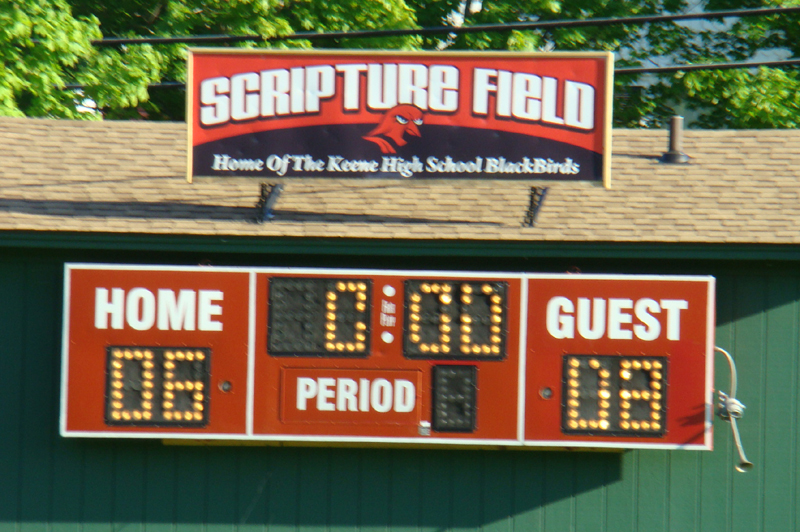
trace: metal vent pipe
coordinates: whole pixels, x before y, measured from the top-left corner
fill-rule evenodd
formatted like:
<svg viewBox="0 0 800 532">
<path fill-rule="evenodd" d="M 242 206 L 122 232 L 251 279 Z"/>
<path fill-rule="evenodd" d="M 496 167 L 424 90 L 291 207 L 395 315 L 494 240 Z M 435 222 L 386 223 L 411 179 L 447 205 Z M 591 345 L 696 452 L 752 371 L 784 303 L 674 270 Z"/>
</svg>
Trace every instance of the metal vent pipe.
<svg viewBox="0 0 800 532">
<path fill-rule="evenodd" d="M 690 157 L 683 152 L 683 126 L 684 118 L 680 116 L 673 116 L 670 121 L 669 136 L 669 142 L 668 151 L 662 155 L 660 161 L 664 163 L 677 164 L 688 163 Z"/>
</svg>

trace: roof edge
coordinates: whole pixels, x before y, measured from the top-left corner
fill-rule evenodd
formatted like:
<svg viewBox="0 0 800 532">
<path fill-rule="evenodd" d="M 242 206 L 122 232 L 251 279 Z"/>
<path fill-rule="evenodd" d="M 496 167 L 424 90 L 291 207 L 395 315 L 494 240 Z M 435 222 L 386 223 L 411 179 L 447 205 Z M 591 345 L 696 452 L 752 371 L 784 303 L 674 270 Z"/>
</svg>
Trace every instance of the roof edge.
<svg viewBox="0 0 800 532">
<path fill-rule="evenodd" d="M 213 235 L 175 235 L 65 232 L 51 231 L 2 231 L 0 235 L 0 247 L 12 249 L 45 250 L 55 249 L 105 251 L 161 251 L 166 252 L 250 254 L 384 256 L 558 258 L 744 260 L 800 261 L 800 244 L 671 243 L 667 242 L 585 242 L 444 240 L 381 239 L 327 238 L 223 236 Z"/>
</svg>

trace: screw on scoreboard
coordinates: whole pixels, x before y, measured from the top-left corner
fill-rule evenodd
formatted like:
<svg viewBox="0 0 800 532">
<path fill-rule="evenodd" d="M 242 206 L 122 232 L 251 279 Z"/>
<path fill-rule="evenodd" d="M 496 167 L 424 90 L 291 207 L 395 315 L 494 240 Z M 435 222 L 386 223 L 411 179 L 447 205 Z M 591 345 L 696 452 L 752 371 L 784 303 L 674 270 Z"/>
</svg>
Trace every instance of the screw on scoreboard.
<svg viewBox="0 0 800 532">
<path fill-rule="evenodd" d="M 703 276 L 583 275 L 263 268 L 231 268 L 72 264 L 65 267 L 61 432 L 62 436 L 382 444 L 621 448 L 711 449 L 714 301 L 714 278 Z"/>
</svg>

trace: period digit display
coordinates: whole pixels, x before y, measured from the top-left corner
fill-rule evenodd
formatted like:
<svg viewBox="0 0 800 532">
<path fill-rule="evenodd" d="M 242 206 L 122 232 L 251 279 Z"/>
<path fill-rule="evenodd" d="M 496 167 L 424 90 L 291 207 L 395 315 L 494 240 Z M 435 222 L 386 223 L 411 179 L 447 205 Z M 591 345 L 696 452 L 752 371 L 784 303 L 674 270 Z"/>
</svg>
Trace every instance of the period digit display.
<svg viewBox="0 0 800 532">
<path fill-rule="evenodd" d="M 433 367 L 433 400 L 432 429 L 438 432 L 470 432 L 474 430 L 476 420 L 477 380 L 478 374 L 476 366 L 450 365 Z"/>
</svg>

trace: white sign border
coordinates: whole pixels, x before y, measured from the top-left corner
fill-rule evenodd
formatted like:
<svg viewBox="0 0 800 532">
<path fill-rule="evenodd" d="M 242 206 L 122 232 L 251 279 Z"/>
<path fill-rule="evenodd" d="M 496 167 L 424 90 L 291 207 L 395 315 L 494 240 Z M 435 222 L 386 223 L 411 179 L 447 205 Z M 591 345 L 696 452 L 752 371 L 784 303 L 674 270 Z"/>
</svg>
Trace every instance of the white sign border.
<svg viewBox="0 0 800 532">
<path fill-rule="evenodd" d="M 604 274 L 571 274 L 421 270 L 395 270 L 279 267 L 237 267 L 69 263 L 64 264 L 64 274 L 62 333 L 62 359 L 59 429 L 61 437 L 147 439 L 246 442 L 262 442 L 351 444 L 398 445 L 420 447 L 458 447 L 590 449 L 614 449 L 713 450 L 713 390 L 714 368 L 715 277 L 706 275 Z M 436 278 L 457 277 L 518 279 L 522 281 L 521 298 L 519 371 L 517 431 L 517 439 L 489 439 L 405 438 L 383 437 L 282 435 L 258 435 L 253 433 L 253 397 L 255 356 L 255 292 L 256 276 L 260 273 L 368 276 L 372 275 L 405 276 Z M 525 345 L 523 339 L 527 331 L 527 280 L 533 279 L 556 280 L 576 278 L 591 280 L 627 280 L 699 282 L 708 283 L 706 334 L 706 412 L 703 444 L 670 444 L 623 442 L 561 441 L 528 441 L 524 439 L 525 367 Z M 163 432 L 134 433 L 109 431 L 84 431 L 68 430 L 66 424 L 69 358 L 69 306 L 71 290 L 71 274 L 73 270 L 154 271 L 247 273 L 249 277 L 248 304 L 248 364 L 246 433 L 185 433 Z"/>
</svg>

